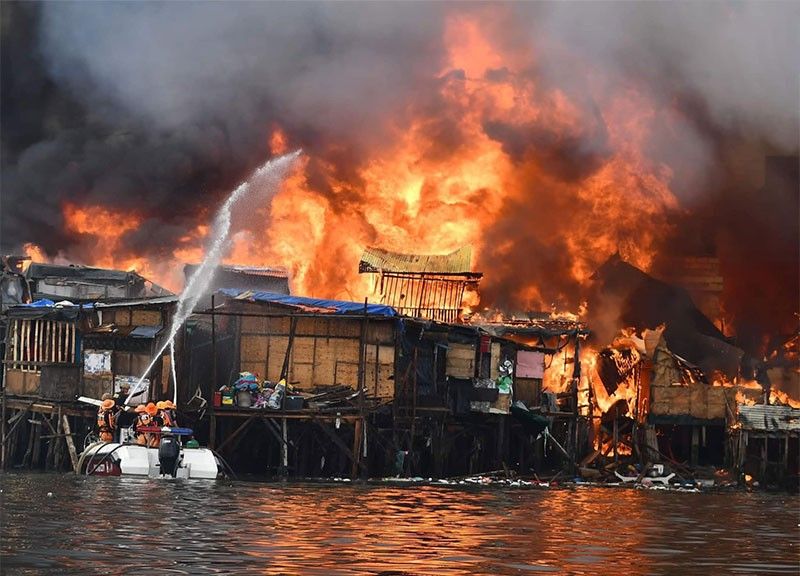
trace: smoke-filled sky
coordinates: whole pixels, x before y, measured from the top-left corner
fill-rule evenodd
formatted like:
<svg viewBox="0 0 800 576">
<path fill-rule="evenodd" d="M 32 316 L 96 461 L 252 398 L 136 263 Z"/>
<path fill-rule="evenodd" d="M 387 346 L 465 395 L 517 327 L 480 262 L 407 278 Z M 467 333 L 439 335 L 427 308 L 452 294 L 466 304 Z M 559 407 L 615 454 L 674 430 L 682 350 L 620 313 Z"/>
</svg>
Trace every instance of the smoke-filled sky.
<svg viewBox="0 0 800 576">
<path fill-rule="evenodd" d="M 306 184 L 323 199 L 331 222 L 355 213 L 364 242 L 380 245 L 389 233 L 360 212 L 368 200 L 363 166 L 381 150 L 388 156 L 412 125 L 424 143 L 417 164 L 427 166 L 461 157 L 477 136 L 463 127 L 464 111 L 480 110 L 479 136 L 498 145 L 508 168 L 502 180 L 508 190 L 481 225 L 478 267 L 487 273 L 484 299 L 509 308 L 556 300 L 573 305 L 581 287 L 552 279 L 568 269 L 579 279 L 594 260 L 576 262 L 574 242 L 559 229 L 579 226 L 586 235 L 605 236 L 607 205 L 588 201 L 578 184 L 603 178 L 628 141 L 636 145 L 643 173 L 624 185 L 611 179 L 607 187 L 641 190 L 631 204 L 656 201 L 663 211 L 639 210 L 641 216 L 619 224 L 610 240 L 620 246 L 640 242 L 640 227 L 667 230 L 648 241 L 647 248 L 719 254 L 725 261 L 731 309 L 738 289 L 753 290 L 742 260 L 759 261 L 759 276 L 779 286 L 777 317 L 797 310 L 797 191 L 783 187 L 773 198 L 763 186 L 765 156 L 798 154 L 800 6 L 797 2 L 701 3 L 476 3 L 146 2 L 2 2 L 2 251 L 9 252 L 34 242 L 49 255 L 92 263 L 91 242 L 64 227 L 64 203 L 139 214 L 136 226 L 124 232 L 122 249 L 154 259 L 171 256 L 174 245 L 214 211 L 228 189 L 270 156 L 270 134 L 277 127 L 307 153 Z M 523 119 L 495 114 L 480 96 L 481 85 L 513 90 L 513 99 L 547 97 L 549 111 L 571 118 L 563 125 L 536 112 Z M 347 281 L 345 272 L 305 270 L 303 276 L 332 284 Z M 647 125 L 646 136 L 633 142 L 629 136 L 627 122 Z M 468 198 L 472 207 L 492 204 L 480 187 Z M 435 246 L 408 241 L 407 251 L 427 252 Z M 635 105 L 636 116 L 619 105 L 621 94 Z M 521 280 L 537 286 L 525 292 L 514 288 Z M 467 41 L 466 58 L 452 56 Z"/>
</svg>

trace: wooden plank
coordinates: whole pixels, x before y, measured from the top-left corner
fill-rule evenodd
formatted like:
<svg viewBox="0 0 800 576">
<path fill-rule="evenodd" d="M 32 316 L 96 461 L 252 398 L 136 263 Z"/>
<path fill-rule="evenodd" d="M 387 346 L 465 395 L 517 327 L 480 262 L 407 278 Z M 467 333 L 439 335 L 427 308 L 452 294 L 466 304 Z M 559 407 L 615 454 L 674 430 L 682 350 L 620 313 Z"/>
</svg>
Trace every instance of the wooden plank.
<svg viewBox="0 0 800 576">
<path fill-rule="evenodd" d="M 33 323 L 34 336 L 33 337 L 33 344 L 32 357 L 33 361 L 37 362 L 41 361 L 40 353 L 41 345 L 41 337 L 40 332 L 41 324 L 38 320 L 34 320 Z"/>
<path fill-rule="evenodd" d="M 74 323 L 69 326 L 71 327 L 70 350 L 70 362 L 77 362 L 77 339 L 76 335 L 77 327 Z"/>
<path fill-rule="evenodd" d="M 265 335 L 249 335 L 241 335 L 240 346 L 240 357 L 242 362 L 266 362 L 268 355 L 268 347 L 269 337 Z"/>
<path fill-rule="evenodd" d="M 217 452 L 222 452 L 226 446 L 230 444 L 249 427 L 256 418 L 256 415 L 250 415 L 230 436 L 223 441 L 217 449 Z"/>
<path fill-rule="evenodd" d="M 131 315 L 131 324 L 135 326 L 157 326 L 162 324 L 161 312 L 157 310 L 149 310 L 133 309 Z"/>
<path fill-rule="evenodd" d="M 72 435 L 68 418 L 66 414 L 62 414 L 62 424 L 65 435 L 68 450 L 73 470 L 76 474 L 78 471 L 78 456 Z"/>
<path fill-rule="evenodd" d="M 336 362 L 334 385 L 346 385 L 356 389 L 358 385 L 358 362 L 353 362 L 341 360 Z"/>
<path fill-rule="evenodd" d="M 501 347 L 499 342 L 492 342 L 490 348 L 490 379 L 496 380 L 499 376 L 499 367 L 500 359 Z"/>
</svg>

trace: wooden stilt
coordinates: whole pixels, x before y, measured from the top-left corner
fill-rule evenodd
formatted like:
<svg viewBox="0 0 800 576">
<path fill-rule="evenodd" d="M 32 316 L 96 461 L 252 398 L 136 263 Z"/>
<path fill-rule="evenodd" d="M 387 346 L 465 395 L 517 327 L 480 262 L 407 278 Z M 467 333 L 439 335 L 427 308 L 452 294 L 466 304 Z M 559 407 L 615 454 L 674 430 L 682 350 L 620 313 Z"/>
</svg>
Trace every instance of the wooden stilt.
<svg viewBox="0 0 800 576">
<path fill-rule="evenodd" d="M 209 442 L 209 446 L 213 451 L 216 446 L 216 438 L 217 420 L 215 414 L 212 409 L 210 416 Z"/>
<path fill-rule="evenodd" d="M 71 431 L 68 416 L 66 415 L 62 415 L 63 426 L 63 430 L 65 434 L 66 443 L 68 450 L 72 467 L 74 472 L 78 472 L 77 465 L 78 467 L 78 457 Z"/>
<path fill-rule="evenodd" d="M 700 431 L 698 426 L 694 425 L 692 426 L 691 449 L 691 455 L 690 462 L 692 466 L 697 466 L 699 459 L 699 449 Z"/>
<path fill-rule="evenodd" d="M 38 422 L 36 424 L 31 426 L 31 437 L 33 440 L 33 449 L 30 461 L 30 467 L 34 469 L 39 467 L 41 453 L 42 425 Z"/>
<path fill-rule="evenodd" d="M 57 424 L 56 437 L 51 441 L 55 443 L 54 466 L 54 470 L 61 470 L 62 466 L 63 456 L 65 442 L 63 436 L 63 425 L 61 417 L 61 409 L 59 405 L 57 416 Z"/>
<path fill-rule="evenodd" d="M 359 467 L 361 463 L 361 453 L 362 429 L 363 423 L 361 418 L 355 420 L 354 425 L 354 430 L 353 447 L 352 451 L 353 455 L 351 469 L 351 478 L 356 479 L 358 475 Z"/>
<path fill-rule="evenodd" d="M 282 477 L 288 475 L 288 431 L 287 420 L 284 416 L 281 423 L 282 440 L 281 447 L 281 462 L 280 473 Z"/>
</svg>

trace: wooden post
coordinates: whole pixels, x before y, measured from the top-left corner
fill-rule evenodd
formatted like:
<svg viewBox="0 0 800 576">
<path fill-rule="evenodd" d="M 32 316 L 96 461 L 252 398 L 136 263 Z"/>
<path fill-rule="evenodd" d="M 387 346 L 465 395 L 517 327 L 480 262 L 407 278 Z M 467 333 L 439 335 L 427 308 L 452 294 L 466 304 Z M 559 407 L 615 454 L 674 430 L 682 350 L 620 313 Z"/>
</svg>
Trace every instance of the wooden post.
<svg viewBox="0 0 800 576">
<path fill-rule="evenodd" d="M 62 415 L 63 429 L 72 467 L 74 472 L 78 473 L 78 457 L 75 446 L 73 437 L 72 436 L 69 421 L 67 415 Z"/>
<path fill-rule="evenodd" d="M 217 362 L 216 339 L 215 308 L 215 296 L 212 292 L 211 299 L 211 324 L 212 346 L 212 374 L 211 378 L 212 384 L 211 388 L 212 392 L 212 412 L 213 410 L 213 393 L 217 391 L 218 387 L 217 376 Z"/>
<path fill-rule="evenodd" d="M 788 473 L 788 466 L 789 444 L 789 433 L 787 430 L 784 440 L 784 446 L 782 464 L 782 470 L 781 474 L 784 478 Z"/>
<path fill-rule="evenodd" d="M 353 456 L 351 467 L 351 477 L 354 481 L 358 475 L 359 466 L 361 461 L 361 446 L 363 419 L 360 417 L 354 421 L 354 435 L 352 452 Z"/>
<path fill-rule="evenodd" d="M 288 475 L 288 441 L 287 418 L 283 416 L 282 421 L 282 432 L 281 455 L 281 469 L 280 474 L 283 478 Z"/>
<path fill-rule="evenodd" d="M 31 424 L 31 437 L 33 440 L 33 448 L 30 463 L 30 468 L 38 468 L 41 454 L 41 445 L 42 427 L 38 421 L 36 424 Z M 52 440 L 51 438 L 50 445 L 52 445 Z"/>
<path fill-rule="evenodd" d="M 762 442 L 761 447 L 761 451 L 760 474 L 759 480 L 763 485 L 766 481 L 766 477 L 768 458 L 768 437 L 765 435 L 760 438 Z"/>
<path fill-rule="evenodd" d="M 56 418 L 57 418 L 57 423 L 56 436 L 52 440 L 55 444 L 54 448 L 55 452 L 54 457 L 54 469 L 59 471 L 61 468 L 63 457 L 63 447 L 66 443 L 63 441 L 63 423 L 61 417 L 61 406 L 59 406 Z"/>
<path fill-rule="evenodd" d="M 691 457 L 690 462 L 692 466 L 697 466 L 699 458 L 699 427 L 695 425 L 692 426 L 691 449 Z"/>
<path fill-rule="evenodd" d="M 613 452 L 615 465 L 619 463 L 618 452 L 619 428 L 618 424 L 617 411 L 616 407 L 614 408 L 615 413 L 613 423 Z"/>
<path fill-rule="evenodd" d="M 209 442 L 209 447 L 214 451 L 216 444 L 216 429 L 217 421 L 213 405 L 212 405 L 210 417 Z"/>
</svg>

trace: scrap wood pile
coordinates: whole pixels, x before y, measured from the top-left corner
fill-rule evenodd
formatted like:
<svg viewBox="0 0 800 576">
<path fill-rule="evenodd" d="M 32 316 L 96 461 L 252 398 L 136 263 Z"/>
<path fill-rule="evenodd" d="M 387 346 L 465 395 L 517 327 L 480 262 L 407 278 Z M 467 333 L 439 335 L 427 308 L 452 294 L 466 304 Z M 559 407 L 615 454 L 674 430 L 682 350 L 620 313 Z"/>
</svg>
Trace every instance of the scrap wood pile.
<svg viewBox="0 0 800 576">
<path fill-rule="evenodd" d="M 232 407 L 275 410 L 299 410 L 305 408 L 323 412 L 328 411 L 358 411 L 362 406 L 366 409 L 374 408 L 380 403 L 378 399 L 365 393 L 361 399 L 358 391 L 346 385 L 318 386 L 308 393 L 295 385 L 298 383 L 288 383 L 284 378 L 277 382 L 261 381 L 258 376 L 248 372 L 242 372 L 233 383 L 221 387 L 218 392 L 219 400 L 215 400 L 217 407 Z"/>
<path fill-rule="evenodd" d="M 311 394 L 303 394 L 306 404 L 308 408 L 320 411 L 337 411 L 348 410 L 357 411 L 362 401 L 359 397 L 359 392 L 346 385 L 338 385 L 334 386 L 317 386 Z M 363 406 L 368 409 L 373 408 L 378 404 L 378 399 L 365 393 L 363 397 Z"/>
</svg>

